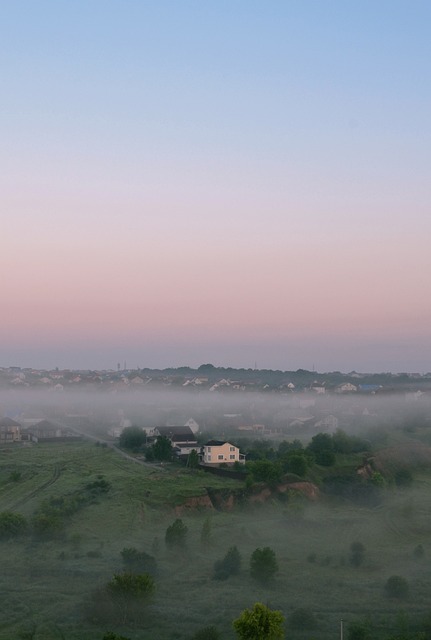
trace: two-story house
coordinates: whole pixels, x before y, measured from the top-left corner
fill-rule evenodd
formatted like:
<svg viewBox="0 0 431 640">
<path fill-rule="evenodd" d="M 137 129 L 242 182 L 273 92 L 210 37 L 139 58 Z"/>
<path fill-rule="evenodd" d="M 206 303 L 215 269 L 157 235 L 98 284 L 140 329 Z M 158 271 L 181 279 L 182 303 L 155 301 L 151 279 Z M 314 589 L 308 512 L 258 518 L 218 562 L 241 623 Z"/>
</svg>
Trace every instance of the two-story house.
<svg viewBox="0 0 431 640">
<path fill-rule="evenodd" d="M 201 460 L 203 464 L 212 465 L 223 464 L 221 463 L 233 464 L 236 462 L 245 463 L 245 456 L 239 452 L 239 448 L 226 441 L 210 440 L 201 449 Z"/>
</svg>

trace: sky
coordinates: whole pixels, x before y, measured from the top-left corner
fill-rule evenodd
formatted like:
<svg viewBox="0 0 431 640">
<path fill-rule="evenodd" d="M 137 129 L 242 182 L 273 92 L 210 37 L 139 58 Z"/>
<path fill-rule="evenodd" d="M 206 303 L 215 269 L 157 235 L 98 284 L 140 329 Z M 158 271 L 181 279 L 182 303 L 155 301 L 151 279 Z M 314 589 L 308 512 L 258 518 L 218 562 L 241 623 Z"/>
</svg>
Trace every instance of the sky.
<svg viewBox="0 0 431 640">
<path fill-rule="evenodd" d="M 0 0 L 0 248 L 0 366 L 83 368 L 150 367 L 195 366 L 209 362 L 217 366 L 380 372 L 431 372 L 431 299 L 429 293 L 431 218 L 431 78 L 430 3 L 426 0 L 266 0 L 50 0 Z"/>
</svg>

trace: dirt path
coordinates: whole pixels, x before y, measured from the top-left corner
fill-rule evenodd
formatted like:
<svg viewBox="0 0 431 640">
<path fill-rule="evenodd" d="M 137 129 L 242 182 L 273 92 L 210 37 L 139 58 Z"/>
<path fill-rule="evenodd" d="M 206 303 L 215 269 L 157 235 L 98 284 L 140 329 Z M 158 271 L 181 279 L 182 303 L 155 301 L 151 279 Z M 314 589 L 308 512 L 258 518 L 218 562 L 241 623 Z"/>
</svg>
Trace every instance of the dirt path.
<svg viewBox="0 0 431 640">
<path fill-rule="evenodd" d="M 57 481 L 61 474 L 61 467 L 59 464 L 55 464 L 53 469 L 53 473 L 50 479 L 49 479 L 40 485 L 17 501 L 11 506 L 11 509 L 14 509 L 24 504 L 36 496 L 48 487 L 52 485 Z"/>
</svg>

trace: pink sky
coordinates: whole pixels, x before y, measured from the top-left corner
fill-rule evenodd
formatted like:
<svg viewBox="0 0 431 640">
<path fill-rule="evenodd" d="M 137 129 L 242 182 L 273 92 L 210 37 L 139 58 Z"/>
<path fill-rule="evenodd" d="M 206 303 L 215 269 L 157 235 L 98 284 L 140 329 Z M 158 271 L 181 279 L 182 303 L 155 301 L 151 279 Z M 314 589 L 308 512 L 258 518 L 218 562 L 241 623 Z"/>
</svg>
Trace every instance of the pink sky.
<svg viewBox="0 0 431 640">
<path fill-rule="evenodd" d="M 427 281 L 431 269 L 430 150 L 428 40 L 426 16 L 392 6 L 390 13 L 366 2 L 360 11 L 341 4 L 329 22 L 326 12 L 276 3 L 272 12 L 240 4 L 230 11 L 227 31 L 225 7 L 194 13 L 173 5 L 167 13 L 145 3 L 127 11 L 117 11 L 112 3 L 104 13 L 78 0 L 71 11 L 32 10 L 24 16 L 8 8 L 3 44 L 8 65 L 4 83 L 4 127 L 0 152 L 1 274 L 0 364 L 80 366 L 109 367 L 128 357 L 150 366 L 197 364 L 209 360 L 221 365 L 252 366 L 257 358 L 267 367 L 329 369 L 430 370 L 431 310 Z"/>
</svg>

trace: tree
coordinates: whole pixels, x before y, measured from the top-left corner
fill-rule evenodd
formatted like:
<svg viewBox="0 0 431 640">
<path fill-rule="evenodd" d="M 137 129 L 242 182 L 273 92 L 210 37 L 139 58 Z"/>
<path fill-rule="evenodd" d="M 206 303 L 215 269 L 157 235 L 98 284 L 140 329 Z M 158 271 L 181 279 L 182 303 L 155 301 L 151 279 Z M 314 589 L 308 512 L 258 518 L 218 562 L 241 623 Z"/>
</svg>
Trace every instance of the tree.
<svg viewBox="0 0 431 640">
<path fill-rule="evenodd" d="M 115 574 L 107 584 L 95 590 L 85 604 L 87 617 L 91 622 L 101 624 L 111 623 L 124 625 L 142 623 L 145 617 L 146 608 L 154 594 L 155 586 L 154 579 L 148 574 L 140 574 L 125 573 L 121 574 Z"/>
<path fill-rule="evenodd" d="M 223 559 L 215 562 L 214 567 L 214 579 L 221 580 L 226 580 L 229 576 L 234 575 L 239 573 L 241 566 L 241 556 L 237 547 L 232 545 Z"/>
<path fill-rule="evenodd" d="M 274 463 L 269 460 L 257 460 L 252 462 L 247 463 L 247 468 L 251 473 L 255 481 L 267 483 L 271 485 L 277 484 L 281 480 L 282 470 L 279 463 Z"/>
<path fill-rule="evenodd" d="M 286 463 L 286 470 L 291 473 L 293 473 L 301 477 L 305 475 L 307 471 L 307 462 L 305 456 L 297 453 L 292 454 L 287 456 Z"/>
<path fill-rule="evenodd" d="M 350 546 L 350 556 L 349 560 L 352 565 L 356 567 L 360 566 L 363 562 L 364 558 L 365 549 L 364 545 L 360 542 L 353 542 Z"/>
<path fill-rule="evenodd" d="M 172 445 L 170 440 L 165 436 L 158 436 L 156 441 L 152 447 L 153 454 L 155 459 L 161 461 L 172 461 Z"/>
<path fill-rule="evenodd" d="M 192 449 L 188 457 L 187 464 L 187 466 L 191 469 L 195 469 L 199 467 L 199 456 L 196 450 L 197 449 Z"/>
<path fill-rule="evenodd" d="M 212 541 L 212 525 L 211 520 L 208 516 L 204 522 L 202 526 L 201 534 L 200 539 L 201 545 L 205 548 L 209 547 L 211 545 Z"/>
<path fill-rule="evenodd" d="M 155 558 L 143 551 L 139 551 L 135 548 L 124 548 L 121 552 L 123 563 L 126 569 L 126 571 L 140 574 L 147 573 L 153 576 L 157 574 L 157 563 Z"/>
<path fill-rule="evenodd" d="M 319 433 L 314 436 L 306 449 L 313 454 L 317 464 L 323 466 L 331 466 L 335 463 L 334 444 L 330 434 Z"/>
<path fill-rule="evenodd" d="M 271 580 L 278 571 L 278 565 L 275 553 L 270 547 L 261 548 L 257 548 L 252 554 L 250 560 L 250 568 L 251 576 L 258 581 L 265 584 L 271 581 Z"/>
<path fill-rule="evenodd" d="M 233 623 L 234 630 L 240 640 L 282 640 L 284 636 L 283 626 L 284 622 L 284 617 L 280 611 L 272 610 L 260 603 L 255 603 L 252 609 L 246 609 L 241 614 Z"/>
<path fill-rule="evenodd" d="M 409 592 L 409 586 L 407 580 L 401 576 L 397 575 L 391 575 L 386 582 L 385 587 L 385 591 L 389 598 L 403 599 L 407 597 Z"/>
<path fill-rule="evenodd" d="M 130 621 L 135 621 L 141 617 L 143 606 L 147 604 L 151 599 L 154 593 L 155 585 L 153 577 L 148 574 L 135 574 L 126 572 L 122 574 L 115 574 L 111 580 L 107 585 L 106 590 L 112 600 L 112 602 L 117 611 L 118 617 L 122 624 L 126 624 Z"/>
<path fill-rule="evenodd" d="M 102 640 L 130 640 L 129 638 L 122 636 L 116 634 L 112 632 L 108 632 L 103 636 Z"/>
<path fill-rule="evenodd" d="M 173 548 L 181 548 L 185 547 L 188 528 L 181 519 L 176 519 L 173 524 L 168 527 L 165 534 L 165 542 L 168 547 Z"/>
<path fill-rule="evenodd" d="M 133 450 L 138 449 L 146 442 L 146 435 L 145 431 L 141 428 L 136 426 L 131 426 L 123 429 L 119 441 L 120 447 Z"/>
</svg>

